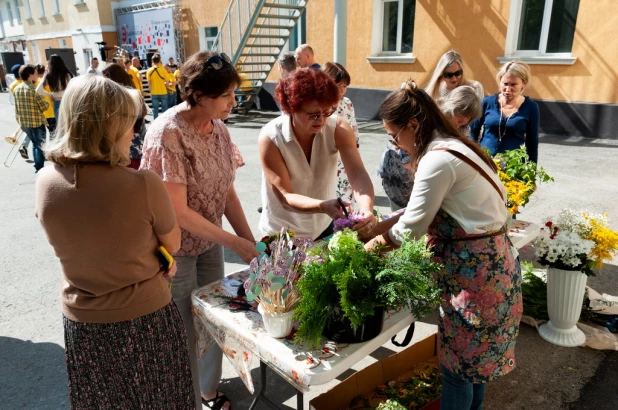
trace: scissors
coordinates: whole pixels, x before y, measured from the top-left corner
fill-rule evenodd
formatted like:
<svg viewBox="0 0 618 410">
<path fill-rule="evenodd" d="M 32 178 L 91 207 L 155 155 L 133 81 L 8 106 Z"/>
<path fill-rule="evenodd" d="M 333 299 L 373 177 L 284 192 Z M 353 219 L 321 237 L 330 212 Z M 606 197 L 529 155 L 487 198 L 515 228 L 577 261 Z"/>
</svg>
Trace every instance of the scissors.
<svg viewBox="0 0 618 410">
<path fill-rule="evenodd" d="M 228 309 L 233 312 L 250 311 L 256 311 L 256 308 L 245 299 L 240 297 L 236 297 L 231 299 L 229 304 L 228 305 Z"/>
</svg>

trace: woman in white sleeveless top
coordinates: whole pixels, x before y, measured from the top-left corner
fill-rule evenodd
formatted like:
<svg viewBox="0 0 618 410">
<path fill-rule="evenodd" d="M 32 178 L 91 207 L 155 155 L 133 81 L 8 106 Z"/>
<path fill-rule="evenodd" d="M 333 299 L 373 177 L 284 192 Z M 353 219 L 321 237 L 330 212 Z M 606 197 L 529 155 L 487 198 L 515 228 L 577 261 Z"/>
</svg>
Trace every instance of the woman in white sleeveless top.
<svg viewBox="0 0 618 410">
<path fill-rule="evenodd" d="M 327 236 L 332 230 L 332 220 L 345 216 L 341 204 L 348 206 L 346 202 L 334 196 L 337 179 L 336 174 L 337 163 L 340 157 L 348 175 L 360 213 L 366 219 L 354 227 L 361 237 L 367 237 L 375 224 L 373 213 L 374 190 L 357 149 L 355 135 L 345 120 L 336 116 L 333 108 L 338 102 L 338 89 L 333 80 L 321 70 L 301 69 L 288 78 L 280 80 L 275 90 L 276 97 L 280 103 L 284 114 L 268 123 L 261 131 L 258 144 L 263 173 L 261 193 L 263 209 L 259 225 L 260 234 L 266 235 L 278 232 L 283 228 L 292 230 L 299 236 L 315 239 Z"/>
</svg>

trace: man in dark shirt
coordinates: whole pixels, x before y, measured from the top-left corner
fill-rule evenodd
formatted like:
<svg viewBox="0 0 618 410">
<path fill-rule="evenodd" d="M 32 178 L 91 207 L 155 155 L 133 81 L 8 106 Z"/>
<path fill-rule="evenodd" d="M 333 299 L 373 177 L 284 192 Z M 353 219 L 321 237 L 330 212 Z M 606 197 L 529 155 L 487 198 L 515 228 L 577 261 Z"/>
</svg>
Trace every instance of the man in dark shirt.
<svg viewBox="0 0 618 410">
<path fill-rule="evenodd" d="M 307 44 L 302 44 L 296 49 L 295 54 L 296 60 L 298 64 L 301 68 L 305 68 L 309 67 L 315 69 L 320 69 L 321 65 L 315 62 L 314 56 L 314 52 L 312 48 Z"/>
</svg>

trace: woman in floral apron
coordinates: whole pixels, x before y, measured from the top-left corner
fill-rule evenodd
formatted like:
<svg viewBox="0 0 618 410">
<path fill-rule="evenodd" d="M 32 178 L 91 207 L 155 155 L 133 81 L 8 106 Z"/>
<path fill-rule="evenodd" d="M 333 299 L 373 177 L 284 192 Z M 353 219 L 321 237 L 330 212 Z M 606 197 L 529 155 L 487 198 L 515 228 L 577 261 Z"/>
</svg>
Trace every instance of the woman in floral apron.
<svg viewBox="0 0 618 410">
<path fill-rule="evenodd" d="M 505 222 L 508 214 L 505 205 L 506 192 L 496 175 L 496 167 L 489 157 L 476 145 L 460 135 L 439 110 L 431 98 L 412 81 L 408 81 L 398 90 L 390 94 L 382 104 L 380 114 L 392 143 L 410 155 L 415 173 L 415 181 L 410 200 L 404 213 L 398 218 L 393 218 L 377 227 L 374 233 L 379 235 L 367 243 L 366 249 L 371 249 L 377 244 L 397 248 L 406 234 L 418 239 L 427 233 L 436 258 L 445 267 L 436 277 L 444 298 L 440 308 L 439 331 L 439 358 L 443 379 L 441 409 L 481 409 L 487 383 L 513 370 L 515 366 L 514 350 L 522 312 L 521 275 L 517 254 L 508 237 Z"/>
</svg>

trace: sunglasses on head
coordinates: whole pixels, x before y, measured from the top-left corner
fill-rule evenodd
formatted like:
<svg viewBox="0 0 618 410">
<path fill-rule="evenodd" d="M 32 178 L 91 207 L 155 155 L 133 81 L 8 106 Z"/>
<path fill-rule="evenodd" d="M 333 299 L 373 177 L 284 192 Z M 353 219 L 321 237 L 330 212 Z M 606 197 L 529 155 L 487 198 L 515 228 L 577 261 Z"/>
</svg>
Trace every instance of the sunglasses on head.
<svg viewBox="0 0 618 410">
<path fill-rule="evenodd" d="M 231 65 L 232 63 L 229 57 L 224 53 L 220 53 L 220 54 L 210 57 L 207 61 L 207 66 L 211 67 L 215 70 L 219 70 L 223 67 L 224 63 Z"/>
<path fill-rule="evenodd" d="M 455 77 L 459 77 L 463 74 L 463 70 L 461 69 L 454 72 L 446 73 L 442 74 L 445 79 L 449 79 Z"/>
</svg>

